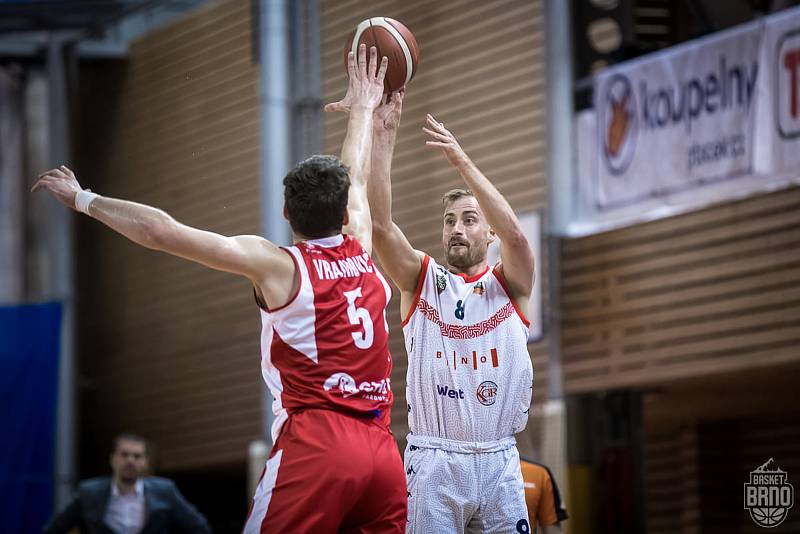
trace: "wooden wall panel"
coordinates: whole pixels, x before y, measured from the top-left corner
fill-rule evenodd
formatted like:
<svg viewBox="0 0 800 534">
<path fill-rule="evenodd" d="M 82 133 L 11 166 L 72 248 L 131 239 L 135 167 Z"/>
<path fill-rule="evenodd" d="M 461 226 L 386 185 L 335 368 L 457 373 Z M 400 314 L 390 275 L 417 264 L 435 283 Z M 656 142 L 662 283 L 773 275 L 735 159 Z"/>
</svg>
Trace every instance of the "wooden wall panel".
<svg viewBox="0 0 800 534">
<path fill-rule="evenodd" d="M 357 23 L 370 16 L 382 15 L 398 19 L 412 29 L 422 50 L 419 70 L 408 88 L 393 166 L 393 216 L 413 245 L 441 261 L 441 194 L 464 183 L 439 152 L 426 148 L 421 130 L 426 113 L 432 113 L 456 134 L 466 151 L 520 213 L 542 208 L 546 198 L 545 179 L 543 8 L 541 1 L 507 0 L 484 2 L 461 0 L 452 2 L 381 0 L 367 3 L 354 0 L 321 1 L 321 37 L 323 98 L 327 103 L 341 98 L 347 85 L 342 59 L 344 40 Z M 393 430 L 402 443 L 407 430 L 405 395 L 406 358 L 399 318 L 399 298 L 390 303 L 390 345 L 395 364 L 392 381 L 396 401 L 393 413 Z M 325 115 L 324 147 L 326 153 L 339 153 L 347 124 L 343 115 Z M 547 339 L 530 347 L 536 370 L 535 398 L 542 399 L 546 390 L 545 362 Z M 524 437 L 522 446 L 530 455 L 531 441 Z"/>
<path fill-rule="evenodd" d="M 694 212 L 564 243 L 562 262 L 562 326 L 565 387 L 572 392 L 652 384 L 668 380 L 800 361 L 800 291 L 800 188 L 791 188 Z"/>
<path fill-rule="evenodd" d="M 763 531 L 763 527 L 756 526 L 743 506 L 743 485 L 749 481 L 749 473 L 772 458 L 777 466 L 787 472 L 787 481 L 793 484 L 800 466 L 800 413 L 795 411 L 774 412 L 757 416 L 717 420 L 699 419 L 677 425 L 651 422 L 646 430 L 644 450 L 647 532 L 651 534 L 679 532 L 684 533 L 754 533 Z M 800 517 L 791 509 L 778 531 L 797 532 L 800 527 Z"/>
<path fill-rule="evenodd" d="M 683 425 L 674 428 L 664 427 L 649 430 L 646 434 L 643 448 L 644 464 L 646 526 L 648 534 L 673 533 L 679 532 L 689 534 L 700 532 L 697 445 L 697 431 L 694 425 Z"/>
<path fill-rule="evenodd" d="M 781 365 L 708 376 L 700 375 L 656 388 L 644 396 L 643 405 L 645 488 L 648 532 L 759 532 L 743 507 L 743 484 L 749 481 L 749 472 L 772 458 L 787 472 L 790 484 L 800 467 L 800 414 L 795 407 L 797 383 L 800 377 L 800 365 Z M 788 522 L 777 530 L 788 532 L 798 531 L 800 517 L 790 512 Z"/>
<path fill-rule="evenodd" d="M 82 409 L 86 464 L 105 459 L 108 436 L 123 429 L 141 433 L 155 441 L 159 469 L 173 471 L 244 462 L 249 441 L 261 436 L 262 390 L 259 360 L 259 316 L 247 281 L 134 245 L 95 222 L 82 218 L 79 224 L 79 289 L 81 373 L 86 377 Z M 159 206 L 181 222 L 225 234 L 258 233 L 260 219 L 258 70 L 252 59 L 251 3 L 231 0 L 213 3 L 134 43 L 125 65 L 83 67 L 76 150 L 78 174 L 85 184 L 100 193 Z"/>
</svg>

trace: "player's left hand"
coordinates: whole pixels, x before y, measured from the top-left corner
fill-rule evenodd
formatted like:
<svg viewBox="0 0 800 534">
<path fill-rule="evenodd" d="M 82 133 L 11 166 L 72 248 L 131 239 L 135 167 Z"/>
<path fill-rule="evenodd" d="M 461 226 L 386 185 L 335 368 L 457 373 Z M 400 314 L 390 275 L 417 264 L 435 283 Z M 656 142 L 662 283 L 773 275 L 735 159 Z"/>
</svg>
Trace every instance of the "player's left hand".
<svg viewBox="0 0 800 534">
<path fill-rule="evenodd" d="M 344 98 L 337 102 L 327 104 L 324 109 L 327 112 L 339 111 L 348 113 L 354 108 L 362 108 L 368 110 L 371 114 L 374 109 L 380 105 L 383 93 L 384 81 L 389 59 L 384 55 L 378 63 L 377 47 L 370 47 L 369 61 L 367 61 L 366 46 L 362 43 L 358 48 L 358 57 L 356 58 L 352 52 L 348 52 L 348 87 Z"/>
<path fill-rule="evenodd" d="M 75 198 L 77 193 L 82 190 L 72 170 L 63 165 L 55 169 L 52 169 L 40 175 L 31 189 L 32 193 L 40 190 L 47 191 L 60 202 L 71 209 L 75 209 Z"/>
<path fill-rule="evenodd" d="M 432 115 L 428 114 L 426 122 L 427 126 L 422 128 L 423 132 L 430 137 L 426 142 L 426 146 L 441 148 L 450 164 L 457 168 L 469 162 L 469 158 L 461 147 L 453 134 L 445 128 L 443 123 L 438 122 Z"/>
</svg>

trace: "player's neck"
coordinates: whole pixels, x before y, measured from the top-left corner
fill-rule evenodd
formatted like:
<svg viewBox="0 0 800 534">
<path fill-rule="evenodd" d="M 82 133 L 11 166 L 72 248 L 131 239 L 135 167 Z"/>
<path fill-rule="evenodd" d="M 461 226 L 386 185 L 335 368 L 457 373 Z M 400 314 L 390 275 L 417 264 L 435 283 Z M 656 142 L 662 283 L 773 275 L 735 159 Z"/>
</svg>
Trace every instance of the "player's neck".
<svg viewBox="0 0 800 534">
<path fill-rule="evenodd" d="M 449 264 L 449 270 L 455 274 L 462 274 L 468 277 L 476 276 L 484 272 L 487 268 L 487 262 L 482 262 L 463 269 Z"/>
<path fill-rule="evenodd" d="M 337 236 L 342 235 L 341 231 L 330 234 L 329 236 L 317 237 L 313 237 L 315 238 L 305 236 L 296 232 L 292 232 L 292 238 L 293 244 L 298 244 L 296 243 L 307 241 L 311 241 L 317 239 L 323 239 Z"/>
</svg>

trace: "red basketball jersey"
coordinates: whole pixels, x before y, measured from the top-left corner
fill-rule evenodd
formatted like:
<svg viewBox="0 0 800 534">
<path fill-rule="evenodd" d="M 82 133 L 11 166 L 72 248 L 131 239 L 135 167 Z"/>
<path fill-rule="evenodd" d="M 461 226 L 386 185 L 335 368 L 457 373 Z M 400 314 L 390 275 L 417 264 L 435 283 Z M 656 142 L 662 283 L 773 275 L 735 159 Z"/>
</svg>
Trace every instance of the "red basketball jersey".
<svg viewBox="0 0 800 534">
<path fill-rule="evenodd" d="M 273 443 L 277 439 L 281 426 L 291 412 L 308 408 L 329 409 L 361 416 L 377 418 L 388 427 L 393 396 L 390 386 L 392 362 L 388 347 L 388 328 L 385 312 L 391 293 L 390 287 L 360 243 L 350 235 L 338 235 L 333 237 L 304 241 L 285 249 L 294 261 L 299 274 L 299 287 L 286 306 L 271 310 L 261 309 L 262 329 L 262 375 L 274 398 L 273 409 L 276 418 L 272 428 Z"/>
</svg>

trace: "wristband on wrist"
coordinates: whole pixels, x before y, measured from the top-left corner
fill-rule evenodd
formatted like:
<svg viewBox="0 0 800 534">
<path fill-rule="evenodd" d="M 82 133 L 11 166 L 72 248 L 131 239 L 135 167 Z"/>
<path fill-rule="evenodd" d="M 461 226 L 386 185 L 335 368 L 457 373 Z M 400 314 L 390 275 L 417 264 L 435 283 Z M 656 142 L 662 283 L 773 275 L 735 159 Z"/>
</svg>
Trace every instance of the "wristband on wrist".
<svg viewBox="0 0 800 534">
<path fill-rule="evenodd" d="M 89 215 L 89 206 L 99 195 L 89 191 L 82 190 L 77 193 L 75 199 L 75 206 L 77 210 L 88 215 Z"/>
</svg>

